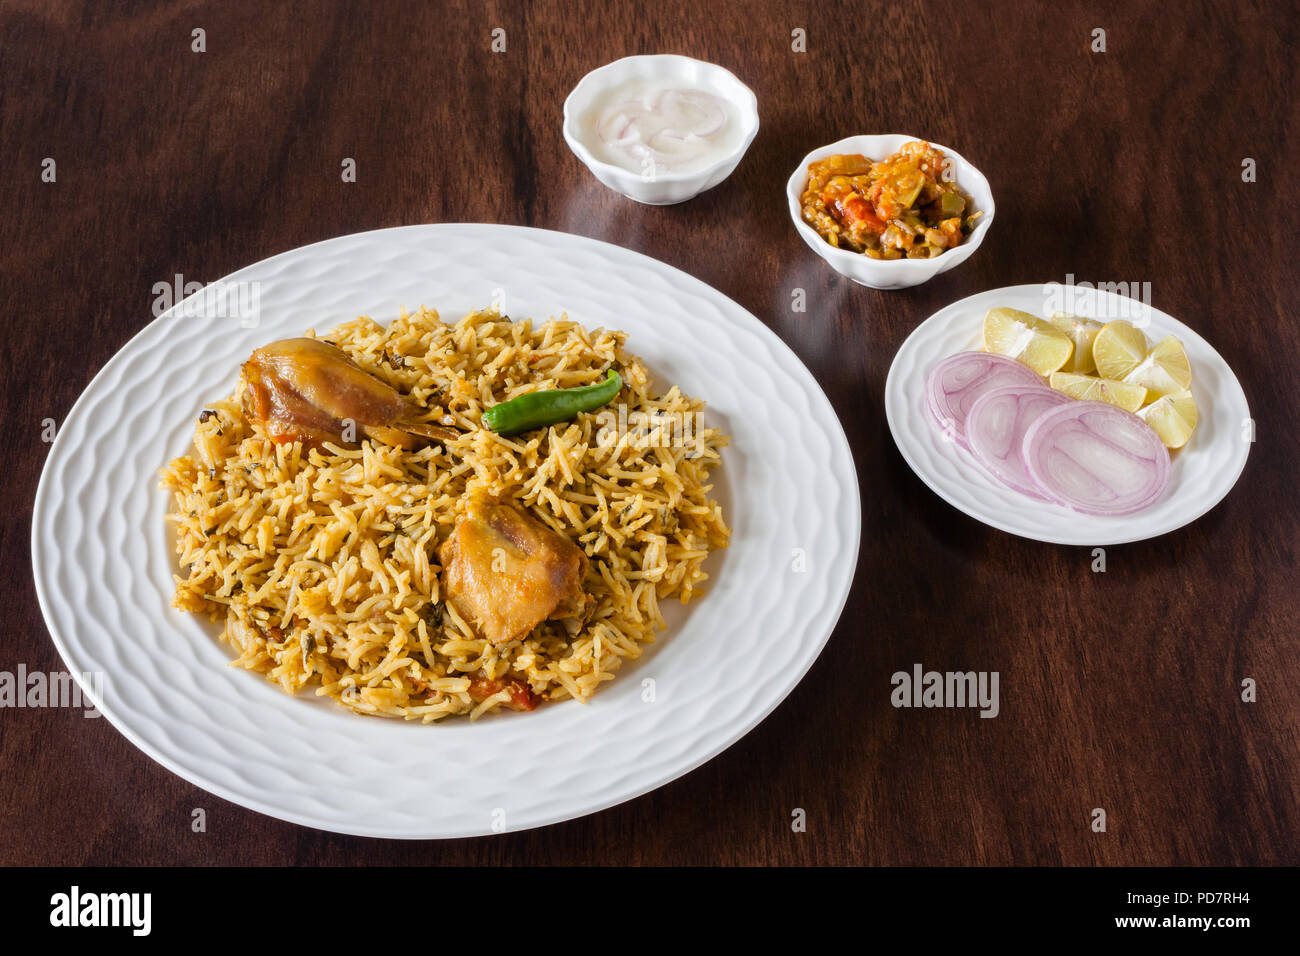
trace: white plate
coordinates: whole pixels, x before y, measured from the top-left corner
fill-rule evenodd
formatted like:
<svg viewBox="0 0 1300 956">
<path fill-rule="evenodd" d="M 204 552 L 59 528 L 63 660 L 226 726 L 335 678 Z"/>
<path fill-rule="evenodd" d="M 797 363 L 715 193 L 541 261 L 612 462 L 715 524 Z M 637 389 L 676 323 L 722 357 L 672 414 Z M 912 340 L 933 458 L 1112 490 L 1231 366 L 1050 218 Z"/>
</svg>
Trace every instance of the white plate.
<svg viewBox="0 0 1300 956">
<path fill-rule="evenodd" d="M 796 356 L 759 321 L 721 294 L 678 270 L 625 249 L 573 235 L 510 226 L 449 224 L 405 227 L 342 237 L 275 256 L 222 280 L 259 293 L 260 325 L 212 302 L 191 317 L 182 301 L 135 336 L 92 381 L 63 424 L 45 466 L 35 504 L 31 546 L 38 595 L 50 632 L 72 674 L 104 673 L 103 713 L 134 743 L 169 769 L 213 794 L 273 816 L 326 830 L 398 838 L 457 837 L 528 828 L 592 813 L 663 785 L 716 755 L 758 724 L 790 692 L 823 648 L 845 603 L 856 564 L 861 522 L 857 482 L 847 441 L 831 405 Z M 733 437 L 716 474 L 716 493 L 734 533 L 730 547 L 709 559 L 709 590 L 683 610 L 674 601 L 668 628 L 640 661 L 628 663 L 588 706 L 564 701 L 530 713 L 424 725 L 356 715 L 310 693 L 288 697 L 260 675 L 227 666 L 233 656 L 206 621 L 171 608 L 175 563 L 157 469 L 189 449 L 195 417 L 206 403 L 230 393 L 240 364 L 256 346 L 313 327 L 322 331 L 363 313 L 387 324 L 403 305 L 437 307 L 445 322 L 494 302 L 511 316 L 542 319 L 565 312 L 585 325 L 623 329 L 656 378 L 709 402 L 704 416 Z"/>
<path fill-rule="evenodd" d="M 1173 531 L 1205 514 L 1226 495 L 1242 472 L 1254 435 L 1244 391 L 1222 357 L 1189 327 L 1160 311 L 1112 292 L 1051 284 L 1011 286 L 974 295 L 942 309 L 917 327 L 896 354 L 886 382 L 885 407 L 892 435 L 905 460 L 925 483 L 954 507 L 995 528 L 1042 542 L 1100 547 L 1145 539 Z M 1199 423 L 1188 445 L 1173 455 L 1169 487 L 1161 499 L 1140 513 L 1118 517 L 1089 516 L 1020 494 L 1000 483 L 971 455 L 936 429 L 926 403 L 925 378 L 932 365 L 955 352 L 979 348 L 984 314 L 994 306 L 1012 307 L 1045 317 L 1058 310 L 1106 321 L 1123 318 L 1142 328 L 1153 342 L 1173 333 L 1184 345 L 1193 371 L 1192 391 L 1199 409 Z"/>
</svg>

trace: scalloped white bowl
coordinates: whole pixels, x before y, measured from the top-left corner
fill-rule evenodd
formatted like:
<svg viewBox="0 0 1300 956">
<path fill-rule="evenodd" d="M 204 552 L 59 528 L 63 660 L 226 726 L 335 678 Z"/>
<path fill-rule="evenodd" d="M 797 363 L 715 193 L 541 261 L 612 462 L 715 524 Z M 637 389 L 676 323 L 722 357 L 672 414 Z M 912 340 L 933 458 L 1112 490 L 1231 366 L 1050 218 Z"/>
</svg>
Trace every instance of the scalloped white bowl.
<svg viewBox="0 0 1300 956">
<path fill-rule="evenodd" d="M 808 179 L 809 163 L 840 153 L 861 154 L 875 160 L 881 160 L 897 152 L 905 143 L 924 138 L 900 134 L 851 136 L 807 153 L 787 182 L 788 211 L 797 231 L 806 244 L 836 271 L 858 283 L 875 289 L 892 290 L 915 286 L 957 266 L 972 256 L 982 243 L 994 220 L 995 205 L 987 179 L 971 163 L 950 147 L 928 140 L 954 163 L 957 184 L 971 197 L 974 210 L 983 214 L 970 234 L 960 246 L 931 259 L 879 260 L 831 245 L 802 219 L 800 198 Z"/>
<path fill-rule="evenodd" d="M 757 100 L 753 92 L 728 70 L 714 64 L 678 55 L 643 55 L 623 58 L 596 69 L 582 78 L 564 102 L 563 135 L 570 148 L 602 184 L 638 202 L 653 205 L 667 205 L 683 202 L 721 183 L 734 171 L 755 137 L 759 127 Z M 651 178 L 598 159 L 583 140 L 579 120 L 599 96 L 613 88 L 632 79 L 664 81 L 706 91 L 727 100 L 735 107 L 742 128 L 740 146 L 701 170 L 685 173 L 661 172 Z"/>
<path fill-rule="evenodd" d="M 260 324 L 188 309 L 201 293 L 167 311 L 126 344 L 89 385 L 60 428 L 45 465 L 34 508 L 31 545 L 37 593 L 54 642 L 72 674 L 104 673 L 102 699 L 90 680 L 82 687 L 113 725 L 150 756 L 194 784 L 248 808 L 309 826 L 363 835 L 412 838 L 457 837 L 528 828 L 594 812 L 660 786 L 708 760 L 747 733 L 780 703 L 816 659 L 841 613 L 856 567 L 860 527 L 858 486 L 849 446 L 830 403 L 794 353 L 757 319 L 711 287 L 667 265 L 620 247 L 565 233 L 497 225 L 444 224 L 396 228 L 332 239 L 259 262 L 222 281 L 259 284 Z M 712 477 L 733 536 L 730 547 L 709 557 L 706 590 L 688 605 L 665 602 L 668 628 L 588 703 L 558 702 L 528 713 L 425 726 L 357 715 L 309 693 L 288 697 L 262 676 L 228 666 L 233 656 L 207 621 L 171 608 L 175 556 L 157 469 L 191 448 L 195 418 L 207 401 L 230 394 L 241 362 L 262 343 L 368 315 L 384 323 L 424 303 L 450 321 L 491 302 L 517 318 L 567 315 L 585 325 L 621 328 L 658 383 L 675 385 L 709 402 L 703 416 L 733 437 Z"/>
</svg>

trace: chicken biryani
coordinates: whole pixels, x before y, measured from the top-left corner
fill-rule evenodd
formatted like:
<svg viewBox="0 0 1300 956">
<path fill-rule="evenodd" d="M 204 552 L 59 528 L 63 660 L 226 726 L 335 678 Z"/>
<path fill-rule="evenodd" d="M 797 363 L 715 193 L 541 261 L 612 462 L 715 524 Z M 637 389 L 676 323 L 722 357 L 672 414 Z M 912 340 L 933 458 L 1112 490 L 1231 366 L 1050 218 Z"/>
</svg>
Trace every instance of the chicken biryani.
<svg viewBox="0 0 1300 956">
<path fill-rule="evenodd" d="M 162 470 L 162 485 L 173 493 L 177 555 L 175 607 L 211 617 L 236 653 L 235 665 L 262 674 L 290 694 L 309 688 L 358 713 L 430 722 L 452 715 L 480 716 L 494 710 L 532 710 L 542 702 L 589 698 L 665 626 L 661 601 L 690 601 L 708 578 L 702 563 L 730 534 L 708 479 L 728 438 L 700 421 L 705 404 L 673 387 L 657 391 L 640 359 L 625 351 L 625 333 L 584 327 L 563 317 L 535 325 L 488 310 L 472 312 L 452 326 L 425 307 L 383 326 L 365 316 L 330 331 L 266 344 L 244 362 L 234 394 L 201 410 L 191 452 Z"/>
</svg>

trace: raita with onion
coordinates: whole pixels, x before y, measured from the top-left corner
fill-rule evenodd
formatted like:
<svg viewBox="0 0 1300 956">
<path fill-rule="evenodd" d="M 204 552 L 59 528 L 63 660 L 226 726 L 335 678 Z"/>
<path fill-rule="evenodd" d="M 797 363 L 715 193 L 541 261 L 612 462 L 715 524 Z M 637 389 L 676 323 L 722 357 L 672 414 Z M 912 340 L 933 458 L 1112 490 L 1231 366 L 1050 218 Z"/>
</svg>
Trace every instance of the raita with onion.
<svg viewBox="0 0 1300 956">
<path fill-rule="evenodd" d="M 725 99 L 708 91 L 645 80 L 632 80 L 614 88 L 596 100 L 582 118 L 583 137 L 599 161 L 650 176 L 697 172 L 733 153 L 741 145 L 742 131 L 736 107 Z"/>
</svg>

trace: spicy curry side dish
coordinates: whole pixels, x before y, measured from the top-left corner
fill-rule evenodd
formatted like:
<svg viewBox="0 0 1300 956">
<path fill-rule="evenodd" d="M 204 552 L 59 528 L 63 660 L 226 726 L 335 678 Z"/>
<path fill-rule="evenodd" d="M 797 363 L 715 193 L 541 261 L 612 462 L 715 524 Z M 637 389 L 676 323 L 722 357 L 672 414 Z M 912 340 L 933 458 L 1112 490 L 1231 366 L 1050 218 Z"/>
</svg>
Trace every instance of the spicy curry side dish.
<svg viewBox="0 0 1300 956">
<path fill-rule="evenodd" d="M 837 154 L 809 164 L 807 185 L 801 197 L 802 217 L 831 245 L 878 259 L 932 258 L 964 242 L 981 213 L 973 210 L 970 198 L 952 179 L 948 157 L 926 142 L 912 141 L 881 162 L 856 154 Z"/>
</svg>

